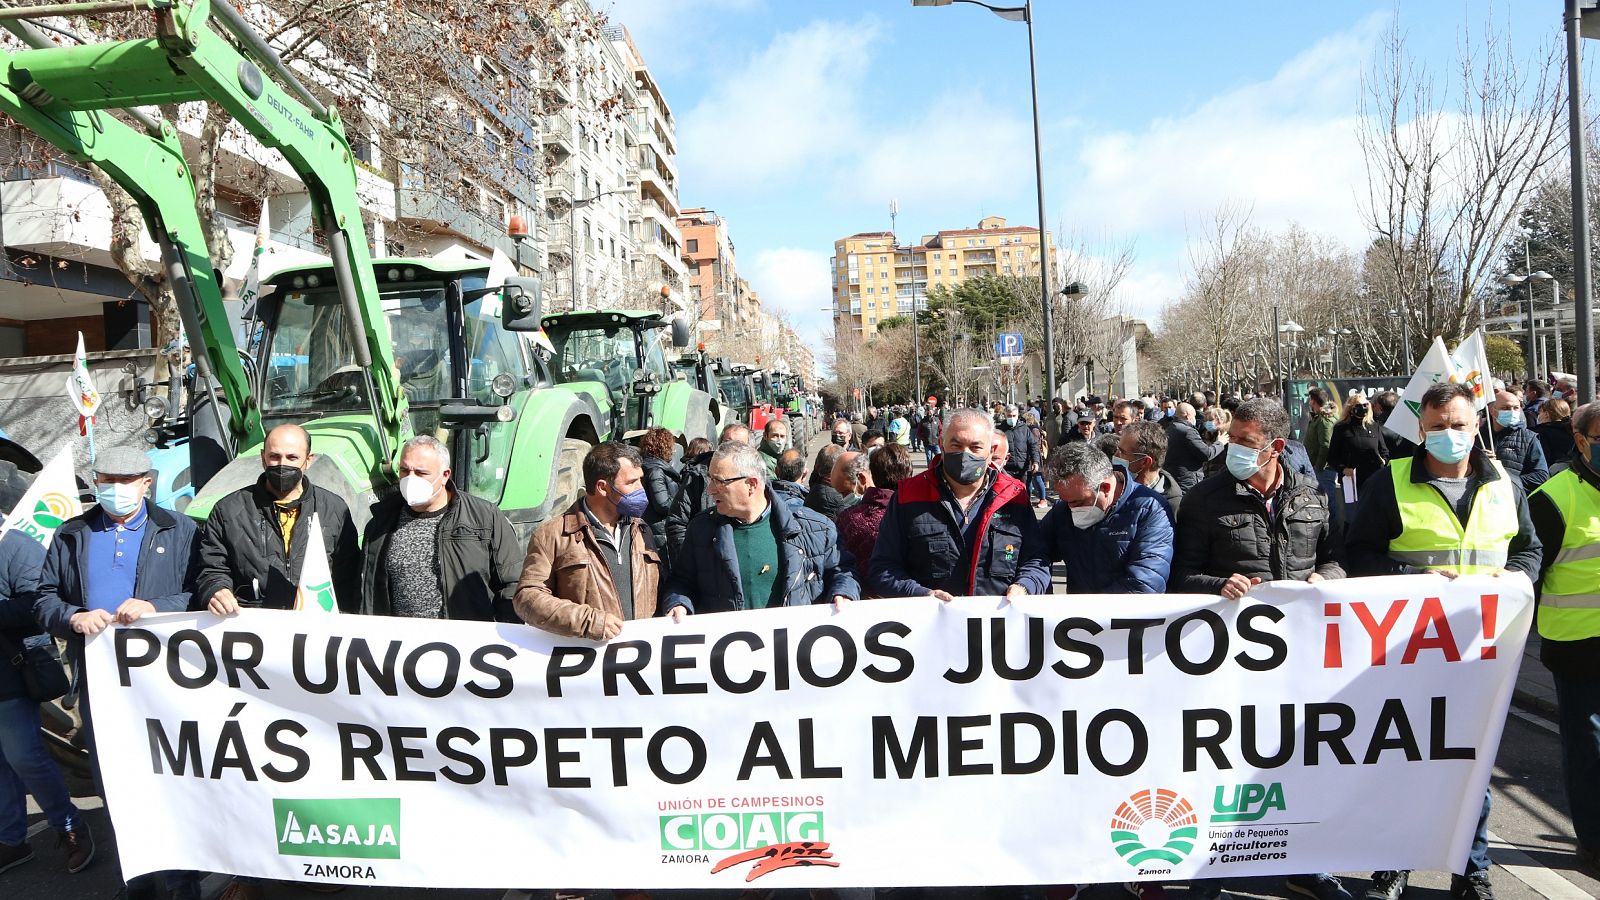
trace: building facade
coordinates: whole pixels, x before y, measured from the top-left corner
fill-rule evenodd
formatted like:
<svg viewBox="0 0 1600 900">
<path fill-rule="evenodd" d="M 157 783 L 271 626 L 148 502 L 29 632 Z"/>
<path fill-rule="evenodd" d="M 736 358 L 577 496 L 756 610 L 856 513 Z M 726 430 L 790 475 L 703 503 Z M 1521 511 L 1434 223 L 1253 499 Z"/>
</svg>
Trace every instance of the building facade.
<svg viewBox="0 0 1600 900">
<path fill-rule="evenodd" d="M 939 285 L 952 289 L 966 280 L 987 275 L 1039 276 L 1041 270 L 1039 229 L 1025 226 L 1008 226 L 1004 217 L 992 216 L 981 220 L 975 228 L 941 230 L 911 245 L 898 245 L 893 233 L 885 231 L 858 233 L 836 240 L 830 264 L 836 329 L 851 328 L 862 337 L 873 335 L 882 319 L 911 314 L 914 309 L 925 309 L 928 289 Z M 1047 231 L 1044 242 L 1054 264 L 1056 250 Z"/>
</svg>

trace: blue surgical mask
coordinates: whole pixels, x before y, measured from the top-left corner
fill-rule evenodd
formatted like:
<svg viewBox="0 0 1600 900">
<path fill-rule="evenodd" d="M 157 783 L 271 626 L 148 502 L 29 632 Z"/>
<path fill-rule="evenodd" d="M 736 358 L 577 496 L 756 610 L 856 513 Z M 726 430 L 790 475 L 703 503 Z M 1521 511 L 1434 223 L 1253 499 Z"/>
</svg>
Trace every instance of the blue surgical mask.
<svg viewBox="0 0 1600 900">
<path fill-rule="evenodd" d="M 106 512 L 118 517 L 129 516 L 138 509 L 143 500 L 142 488 L 139 482 L 131 483 L 101 483 L 96 485 L 96 495 L 98 503 Z"/>
<path fill-rule="evenodd" d="M 1521 423 L 1522 419 L 1522 413 L 1518 410 L 1505 409 L 1496 413 L 1496 422 L 1503 427 L 1513 427 Z"/>
<path fill-rule="evenodd" d="M 1215 432 L 1217 429 L 1217 423 L 1212 420 L 1206 420 L 1204 423 L 1204 429 L 1208 432 Z"/>
<path fill-rule="evenodd" d="M 1457 463 L 1466 458 L 1470 453 L 1475 441 L 1475 432 L 1449 429 L 1425 432 L 1425 447 L 1428 453 L 1439 462 L 1449 464 Z"/>
<path fill-rule="evenodd" d="M 639 487 L 633 491 L 618 498 L 616 502 L 617 513 L 626 518 L 635 518 L 643 515 L 648 506 L 648 497 L 643 487 Z"/>
<path fill-rule="evenodd" d="M 1236 444 L 1229 444 L 1226 453 L 1226 464 L 1230 473 L 1236 480 L 1245 481 L 1255 476 L 1261 469 L 1260 455 L 1262 451 Z"/>
</svg>

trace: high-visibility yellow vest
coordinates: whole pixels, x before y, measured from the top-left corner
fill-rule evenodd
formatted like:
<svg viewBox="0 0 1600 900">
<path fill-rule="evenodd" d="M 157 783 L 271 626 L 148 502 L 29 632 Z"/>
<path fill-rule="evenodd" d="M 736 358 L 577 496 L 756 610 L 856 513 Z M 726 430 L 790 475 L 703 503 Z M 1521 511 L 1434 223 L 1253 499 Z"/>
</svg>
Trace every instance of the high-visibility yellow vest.
<svg viewBox="0 0 1600 900">
<path fill-rule="evenodd" d="M 1571 468 L 1552 477 L 1535 491 L 1548 497 L 1561 513 L 1565 527 L 1560 549 L 1544 576 L 1537 622 L 1541 637 L 1552 640 L 1569 641 L 1600 637 L 1600 491 L 1588 484 Z"/>
<path fill-rule="evenodd" d="M 1504 568 L 1508 559 L 1510 543 L 1520 530 L 1514 491 L 1506 473 L 1498 461 L 1491 461 L 1499 478 L 1478 485 L 1468 522 L 1463 526 L 1446 500 L 1436 488 L 1426 483 L 1412 483 L 1411 476 L 1414 459 L 1407 458 L 1393 461 L 1390 468 L 1402 526 L 1402 532 L 1390 542 L 1388 555 L 1401 562 L 1434 571 L 1450 571 L 1460 574 L 1484 573 Z"/>
</svg>

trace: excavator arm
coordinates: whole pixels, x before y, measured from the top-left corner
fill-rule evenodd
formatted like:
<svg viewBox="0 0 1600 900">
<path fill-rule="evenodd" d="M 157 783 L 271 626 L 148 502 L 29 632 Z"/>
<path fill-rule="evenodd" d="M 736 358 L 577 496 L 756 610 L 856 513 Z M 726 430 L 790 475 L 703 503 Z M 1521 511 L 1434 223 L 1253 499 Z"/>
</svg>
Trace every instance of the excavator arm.
<svg viewBox="0 0 1600 900">
<path fill-rule="evenodd" d="M 220 0 L 141 0 L 153 13 L 157 30 L 154 38 L 23 51 L 13 55 L 7 68 L 12 88 L 31 102 L 45 100 L 63 110 L 86 113 L 122 107 L 210 100 L 220 105 L 260 142 L 281 152 L 305 185 L 320 226 L 326 236 L 355 363 L 360 367 L 376 425 L 379 456 L 387 464 L 408 432 L 407 401 L 400 384 L 386 319 L 383 314 L 358 201 L 356 164 L 337 111 L 321 103 L 231 6 Z M 126 11 L 130 0 L 103 4 Z M 6 10 L 8 17 L 26 10 Z"/>
<path fill-rule="evenodd" d="M 152 240 L 161 248 L 163 267 L 181 315 L 202 380 L 221 384 L 230 413 L 227 431 L 236 448 L 262 441 L 261 416 L 240 363 L 222 300 L 221 289 L 207 251 L 205 232 L 196 210 L 194 184 L 177 135 L 170 124 L 137 115 L 145 130 L 137 130 L 102 110 L 70 111 L 46 96 L 30 94 L 31 103 L 12 86 L 22 80 L 13 71 L 15 54 L 0 53 L 0 110 L 78 162 L 95 164 L 132 196 L 141 211 Z M 6 21 L 7 28 L 34 46 L 50 46 L 49 41 L 22 22 Z"/>
</svg>

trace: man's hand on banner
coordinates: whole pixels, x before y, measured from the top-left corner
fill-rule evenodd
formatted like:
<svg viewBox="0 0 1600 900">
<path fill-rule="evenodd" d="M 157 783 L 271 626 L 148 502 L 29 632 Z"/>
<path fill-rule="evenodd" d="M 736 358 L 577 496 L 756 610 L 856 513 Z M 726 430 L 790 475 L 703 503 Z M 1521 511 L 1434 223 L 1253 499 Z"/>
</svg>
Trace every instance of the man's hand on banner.
<svg viewBox="0 0 1600 900">
<path fill-rule="evenodd" d="M 73 630 L 82 635 L 91 636 L 99 633 L 111 625 L 114 620 L 112 614 L 102 609 L 91 609 L 71 615 L 69 623 Z"/>
<path fill-rule="evenodd" d="M 1306 581 L 1307 584 L 1314 584 L 1327 580 L 1319 573 L 1313 572 L 1307 576 Z"/>
<path fill-rule="evenodd" d="M 115 622 L 125 625 L 134 623 L 143 615 L 155 612 L 155 607 L 149 601 L 133 598 L 129 598 L 115 611 Z"/>
<path fill-rule="evenodd" d="M 950 602 L 954 600 L 954 596 L 949 593 L 942 590 L 935 589 L 930 592 L 930 595 L 944 602 Z"/>
<path fill-rule="evenodd" d="M 1247 577 L 1237 573 L 1230 576 L 1223 586 L 1220 593 L 1224 598 L 1232 600 L 1240 600 L 1253 586 L 1261 584 L 1261 579 L 1256 577 Z"/>
<path fill-rule="evenodd" d="M 686 613 L 685 608 L 681 606 L 675 606 L 670 611 L 669 616 L 674 623 L 681 623 L 685 617 Z"/>
<path fill-rule="evenodd" d="M 215 615 L 224 616 L 236 614 L 240 608 L 237 598 L 229 588 L 222 588 L 211 597 L 208 603 L 208 610 Z"/>
<path fill-rule="evenodd" d="M 601 627 L 601 640 L 608 641 L 613 639 L 620 635 L 623 629 L 623 620 L 619 617 L 606 612 Z M 675 612 L 682 608 L 675 608 Z"/>
<path fill-rule="evenodd" d="M 843 595 L 835 595 L 832 599 L 836 611 L 841 611 L 845 605 L 851 602 L 851 598 Z"/>
<path fill-rule="evenodd" d="M 1005 592 L 1004 597 L 1009 601 L 1019 598 L 1028 596 L 1026 588 L 1019 584 L 1012 584 Z"/>
</svg>

